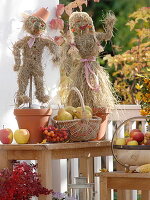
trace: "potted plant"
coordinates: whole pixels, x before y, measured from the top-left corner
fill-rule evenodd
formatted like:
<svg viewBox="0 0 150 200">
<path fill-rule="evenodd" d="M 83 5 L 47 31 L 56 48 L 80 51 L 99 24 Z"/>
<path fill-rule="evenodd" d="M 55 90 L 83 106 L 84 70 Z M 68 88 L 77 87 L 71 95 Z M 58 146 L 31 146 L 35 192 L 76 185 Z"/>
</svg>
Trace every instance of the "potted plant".
<svg viewBox="0 0 150 200">
<path fill-rule="evenodd" d="M 18 79 L 17 81 L 18 85 L 18 89 L 15 100 L 16 106 L 14 113 L 18 122 L 19 128 L 25 128 L 29 130 L 31 135 L 28 143 L 36 143 L 42 141 L 42 135 L 39 128 L 42 126 L 46 126 L 49 118 L 52 112 L 51 108 L 41 108 L 39 105 L 38 109 L 32 105 L 32 93 L 33 88 L 32 85 L 33 79 L 35 84 L 35 95 L 37 100 L 42 103 L 48 103 L 49 99 L 49 96 L 45 94 L 44 87 L 43 75 L 44 75 L 42 63 L 42 54 L 45 46 L 47 47 L 53 55 L 53 62 L 57 61 L 58 57 L 56 52 L 57 46 L 53 40 L 48 38 L 44 38 L 42 35 L 46 28 L 46 22 L 49 16 L 48 9 L 42 8 L 36 12 L 31 15 L 26 16 L 23 23 L 24 30 L 30 35 L 26 36 L 22 39 L 16 42 L 13 47 L 13 53 L 15 61 L 14 70 L 18 72 Z M 25 109 L 20 109 L 22 105 L 26 104 L 27 103 L 30 105 Z M 26 91 L 29 83 L 29 95 L 26 95 Z"/>
</svg>

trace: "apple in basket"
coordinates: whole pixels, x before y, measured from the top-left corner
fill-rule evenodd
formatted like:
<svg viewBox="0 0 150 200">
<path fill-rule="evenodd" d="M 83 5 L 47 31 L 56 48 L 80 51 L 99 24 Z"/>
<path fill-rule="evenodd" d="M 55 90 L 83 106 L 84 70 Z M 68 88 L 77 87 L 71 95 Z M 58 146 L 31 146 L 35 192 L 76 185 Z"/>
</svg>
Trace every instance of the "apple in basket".
<svg viewBox="0 0 150 200">
<path fill-rule="evenodd" d="M 128 142 L 127 145 L 138 145 L 138 142 L 136 140 L 132 140 Z"/>
<path fill-rule="evenodd" d="M 144 145 L 150 145 L 150 132 L 146 132 L 144 136 L 144 143 L 143 141 Z"/>
<path fill-rule="evenodd" d="M 116 138 L 116 140 L 115 144 L 118 145 L 126 145 L 126 139 L 124 138 Z"/>
<path fill-rule="evenodd" d="M 77 107 L 75 113 L 74 111 L 74 116 L 75 114 L 76 118 L 80 119 L 84 118 L 83 114 L 84 114 L 81 107 Z M 92 117 L 92 112 L 90 110 L 85 108 L 85 118 L 87 119 L 91 119 Z"/>
<path fill-rule="evenodd" d="M 57 116 L 57 120 L 59 121 L 72 120 L 73 118 L 73 116 L 63 108 L 62 108 L 60 109 L 59 110 Z"/>
<path fill-rule="evenodd" d="M 89 106 L 85 106 L 85 116 L 83 116 L 83 112 L 81 107 L 78 107 L 76 108 L 72 106 L 66 106 L 66 107 L 59 109 L 58 112 L 57 116 L 54 117 L 55 120 L 62 121 L 69 120 L 78 119 L 82 119 L 83 117 L 89 119 L 93 118 L 92 117 L 92 110 Z"/>
<path fill-rule="evenodd" d="M 138 129 L 134 129 L 130 131 L 130 137 L 134 139 L 132 140 L 136 140 L 138 142 L 142 142 L 144 139 L 144 134 Z"/>
</svg>

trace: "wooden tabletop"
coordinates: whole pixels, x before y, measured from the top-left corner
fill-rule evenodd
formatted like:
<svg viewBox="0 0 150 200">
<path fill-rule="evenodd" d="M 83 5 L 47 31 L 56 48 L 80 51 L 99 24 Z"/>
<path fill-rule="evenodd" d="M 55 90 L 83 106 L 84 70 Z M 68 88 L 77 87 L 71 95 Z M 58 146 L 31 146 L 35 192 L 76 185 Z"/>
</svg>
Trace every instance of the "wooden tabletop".
<svg viewBox="0 0 150 200">
<path fill-rule="evenodd" d="M 66 143 L 59 143 L 43 144 L 0 144 L 0 150 L 48 150 L 67 149 L 82 148 L 86 148 L 103 147 L 110 147 L 111 145 L 111 141 L 106 140 L 102 140 L 100 141 L 94 141 L 82 142 Z"/>
<path fill-rule="evenodd" d="M 52 159 L 58 159 L 75 158 L 92 157 L 105 156 L 112 155 L 111 148 L 111 141 L 106 140 L 103 140 L 99 141 L 79 142 L 69 143 L 65 143 L 45 144 L 11 144 L 7 145 L 3 144 L 0 145 L 0 151 L 7 151 L 9 159 L 13 159 L 34 160 L 33 157 L 38 158 L 37 154 L 40 152 L 48 152 L 52 154 Z"/>
<path fill-rule="evenodd" d="M 128 173 L 121 171 L 116 171 L 112 172 L 105 172 L 95 173 L 95 176 L 100 177 L 98 176 L 108 177 L 112 178 L 110 177 L 114 177 L 118 178 L 116 177 L 121 178 L 119 177 L 124 178 L 150 178 L 150 173 Z"/>
</svg>

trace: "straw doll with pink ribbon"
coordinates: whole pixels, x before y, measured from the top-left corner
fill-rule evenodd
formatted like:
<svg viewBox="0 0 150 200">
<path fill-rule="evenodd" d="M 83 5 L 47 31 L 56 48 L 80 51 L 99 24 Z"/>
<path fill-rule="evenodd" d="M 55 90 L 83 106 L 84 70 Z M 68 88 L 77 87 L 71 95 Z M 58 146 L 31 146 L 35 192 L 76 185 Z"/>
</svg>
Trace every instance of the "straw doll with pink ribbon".
<svg viewBox="0 0 150 200">
<path fill-rule="evenodd" d="M 48 10 L 44 8 L 41 8 L 35 13 L 31 15 L 26 17 L 24 21 L 24 26 L 23 24 L 24 29 L 29 35 L 24 37 L 24 38 L 16 42 L 13 47 L 13 52 L 15 61 L 14 70 L 18 72 L 18 89 L 16 97 L 16 106 L 18 107 L 23 104 L 28 103 L 32 101 L 31 96 L 27 95 L 26 94 L 27 85 L 28 85 L 30 79 L 30 85 L 32 82 L 32 77 L 34 80 L 35 86 L 36 92 L 35 90 L 35 95 L 39 102 L 46 103 L 49 101 L 49 96 L 45 94 L 45 92 L 43 78 L 44 73 L 42 63 L 42 54 L 45 46 L 46 47 L 48 48 L 51 54 L 53 54 L 53 60 L 54 62 L 58 60 L 59 59 L 58 52 L 58 48 L 57 46 L 52 39 L 43 37 L 42 34 L 45 31 L 46 27 L 46 21 L 48 20 L 49 14 Z"/>
<path fill-rule="evenodd" d="M 87 13 L 83 12 L 75 12 L 70 15 L 69 22 L 70 37 L 62 47 L 62 54 L 61 58 L 62 60 L 61 64 L 61 68 L 63 72 L 65 71 L 68 82 L 62 82 L 61 89 L 65 88 L 64 92 L 63 101 L 65 104 L 74 106 L 75 107 L 80 106 L 80 103 L 77 97 L 75 92 L 71 91 L 70 94 L 68 89 L 72 87 L 77 87 L 80 91 L 84 99 L 86 105 L 88 105 L 93 108 L 108 108 L 113 109 L 116 101 L 114 96 L 114 92 L 111 84 L 109 80 L 109 77 L 102 66 L 100 66 L 96 59 L 101 52 L 103 51 L 103 47 L 101 46 L 101 42 L 110 40 L 113 35 L 113 28 L 116 20 L 115 15 L 109 12 L 106 17 L 104 21 L 104 32 L 95 32 L 95 30 L 92 19 Z"/>
</svg>

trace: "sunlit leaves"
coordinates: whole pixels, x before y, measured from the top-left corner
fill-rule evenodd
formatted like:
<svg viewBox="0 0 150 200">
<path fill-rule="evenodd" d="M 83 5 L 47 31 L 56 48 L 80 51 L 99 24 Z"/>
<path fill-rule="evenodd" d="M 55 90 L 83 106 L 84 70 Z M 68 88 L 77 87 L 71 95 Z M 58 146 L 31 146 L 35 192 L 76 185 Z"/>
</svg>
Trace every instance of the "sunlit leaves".
<svg viewBox="0 0 150 200">
<path fill-rule="evenodd" d="M 126 24 L 130 26 L 130 30 L 136 31 L 136 33 L 137 37 L 133 38 L 129 41 L 135 45 L 129 50 L 120 54 L 114 56 L 108 55 L 104 56 L 104 60 L 107 60 L 108 66 L 111 67 L 115 67 L 116 72 L 113 73 L 114 78 L 115 76 L 115 81 L 114 86 L 117 92 L 121 97 L 122 99 L 122 103 L 129 103 L 127 104 L 136 103 L 140 103 L 140 101 L 142 106 L 142 102 L 146 103 L 148 102 L 144 102 L 150 97 L 147 92 L 146 90 L 145 94 L 143 89 L 144 87 L 142 82 L 141 81 L 143 77 L 143 74 L 149 75 L 150 78 L 150 69 L 147 67 L 150 66 L 150 41 L 148 40 L 150 35 L 150 31 L 147 27 L 147 24 L 145 24 L 150 16 L 150 9 L 145 7 L 140 9 L 129 16 L 131 18 L 133 18 Z M 138 75 L 142 75 L 141 77 Z M 149 87 L 149 85 L 146 86 Z M 150 87 L 149 90 L 150 92 Z"/>
</svg>

